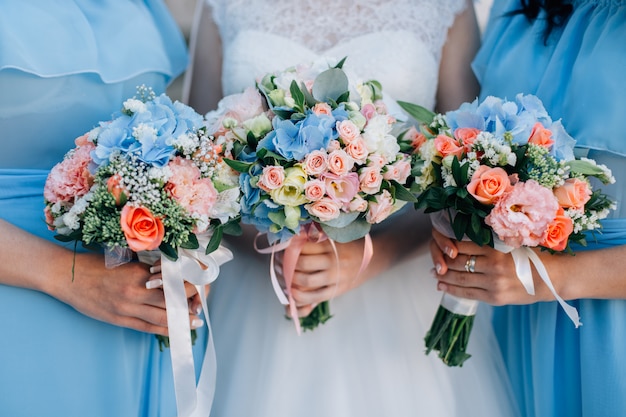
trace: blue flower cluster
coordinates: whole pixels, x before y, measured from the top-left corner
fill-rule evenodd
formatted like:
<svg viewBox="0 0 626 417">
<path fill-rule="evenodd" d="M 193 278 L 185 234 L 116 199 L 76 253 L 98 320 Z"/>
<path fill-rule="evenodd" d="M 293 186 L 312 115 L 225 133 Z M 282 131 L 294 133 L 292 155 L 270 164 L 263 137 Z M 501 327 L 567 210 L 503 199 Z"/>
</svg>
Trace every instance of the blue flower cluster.
<svg viewBox="0 0 626 417">
<path fill-rule="evenodd" d="M 96 147 L 92 156 L 95 163 L 99 165 L 108 163 L 110 156 L 117 153 L 132 154 L 142 161 L 153 166 L 162 167 L 167 163 L 175 151 L 173 145 L 174 140 L 181 135 L 198 130 L 202 125 L 203 121 L 202 116 L 197 113 L 190 107 L 179 102 L 173 102 L 167 95 L 163 94 L 145 102 L 139 111 L 119 112 L 111 122 L 104 122 L 100 124 L 100 130 L 97 137 Z"/>
</svg>

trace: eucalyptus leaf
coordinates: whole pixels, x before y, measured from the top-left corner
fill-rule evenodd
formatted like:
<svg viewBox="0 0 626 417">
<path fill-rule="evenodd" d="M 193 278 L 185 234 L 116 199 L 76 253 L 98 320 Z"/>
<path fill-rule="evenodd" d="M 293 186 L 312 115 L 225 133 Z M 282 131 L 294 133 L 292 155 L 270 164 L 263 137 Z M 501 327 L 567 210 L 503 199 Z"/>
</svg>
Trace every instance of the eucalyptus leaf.
<svg viewBox="0 0 626 417">
<path fill-rule="evenodd" d="M 356 212 L 341 212 L 337 218 L 324 222 L 328 226 L 336 228 L 340 228 L 345 227 L 351 223 L 356 220 L 360 213 Z"/>
<path fill-rule="evenodd" d="M 340 243 L 347 243 L 364 237 L 371 230 L 371 224 L 362 219 L 358 219 L 346 226 L 338 228 L 330 226 L 324 223 L 320 223 L 323 230 L 330 239 Z"/>
<path fill-rule="evenodd" d="M 326 102 L 330 100 L 338 101 L 336 100 L 347 91 L 349 91 L 349 84 L 348 79 L 343 70 L 336 68 L 331 68 L 319 74 L 314 82 L 312 92 L 315 99 L 319 101 Z"/>
</svg>

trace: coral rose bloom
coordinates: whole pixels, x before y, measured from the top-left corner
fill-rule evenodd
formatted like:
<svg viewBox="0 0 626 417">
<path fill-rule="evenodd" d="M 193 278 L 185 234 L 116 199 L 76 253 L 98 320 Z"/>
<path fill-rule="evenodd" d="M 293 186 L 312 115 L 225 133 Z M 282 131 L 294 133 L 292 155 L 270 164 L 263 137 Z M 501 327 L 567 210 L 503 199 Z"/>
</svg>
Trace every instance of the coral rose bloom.
<svg viewBox="0 0 626 417">
<path fill-rule="evenodd" d="M 147 250 L 153 250 L 158 248 L 162 241 L 164 236 L 164 227 L 162 221 L 151 213 L 150 210 L 142 206 L 136 207 L 128 205 L 123 207 L 121 214 L 121 227 L 130 249 L 136 252 Z"/>
<path fill-rule="evenodd" d="M 470 182 L 467 187 L 468 192 L 477 200 L 481 203 L 489 205 L 494 204 L 506 192 L 511 190 L 511 183 L 505 170 L 499 167 L 491 168 L 482 164 L 474 173 Z"/>
<path fill-rule="evenodd" d="M 541 123 L 537 122 L 533 127 L 528 141 L 529 143 L 548 148 L 554 144 L 554 140 L 552 138 L 552 132 L 544 127 Z"/>
<path fill-rule="evenodd" d="M 460 145 L 458 141 L 446 135 L 439 135 L 434 139 L 435 147 L 442 156 L 444 158 L 450 155 L 456 156 L 460 160 L 462 157 L 464 151 L 464 147 Z"/>
<path fill-rule="evenodd" d="M 592 193 L 588 183 L 586 181 L 575 178 L 571 178 L 566 180 L 563 185 L 554 189 L 554 193 L 560 205 L 565 208 L 572 208 L 579 211 L 584 210 L 584 205 L 589 201 Z"/>
<path fill-rule="evenodd" d="M 573 232 L 573 222 L 571 218 L 566 215 L 563 208 L 559 208 L 556 216 L 553 222 L 549 225 L 545 239 L 540 245 L 556 251 L 563 251 L 567 246 L 569 237 Z"/>
</svg>

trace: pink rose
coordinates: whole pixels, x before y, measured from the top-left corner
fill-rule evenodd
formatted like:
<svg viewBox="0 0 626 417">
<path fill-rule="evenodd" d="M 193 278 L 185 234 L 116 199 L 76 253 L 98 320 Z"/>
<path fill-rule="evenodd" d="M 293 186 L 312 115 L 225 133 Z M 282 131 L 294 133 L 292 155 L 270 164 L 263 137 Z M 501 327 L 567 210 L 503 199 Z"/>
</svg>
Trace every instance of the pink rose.
<svg viewBox="0 0 626 417">
<path fill-rule="evenodd" d="M 363 164 L 366 162 L 368 154 L 368 150 L 364 140 L 360 136 L 355 139 L 346 146 L 345 151 L 354 159 L 356 163 Z"/>
<path fill-rule="evenodd" d="M 369 210 L 366 216 L 366 221 L 372 224 L 379 223 L 386 219 L 392 212 L 394 207 L 393 204 L 393 200 L 390 193 L 386 190 L 383 190 L 383 192 L 375 197 L 375 201 L 369 203 Z"/>
<path fill-rule="evenodd" d="M 331 152 L 335 150 L 341 149 L 341 145 L 339 141 L 337 140 L 330 140 L 327 149 L 328 152 Z"/>
<path fill-rule="evenodd" d="M 336 128 L 340 138 L 342 139 L 344 143 L 348 144 L 355 140 L 356 138 L 360 136 L 360 129 L 350 120 L 344 120 L 336 123 Z"/>
<path fill-rule="evenodd" d="M 356 173 L 352 172 L 342 176 L 331 173 L 326 173 L 319 178 L 325 182 L 326 193 L 329 198 L 343 206 L 348 204 L 352 200 L 359 190 L 359 179 Z"/>
<path fill-rule="evenodd" d="M 464 150 L 463 146 L 455 139 L 450 137 L 446 135 L 440 134 L 434 139 L 435 143 L 435 147 L 442 156 L 444 158 L 450 155 L 454 155 L 460 160 L 462 157 Z"/>
<path fill-rule="evenodd" d="M 375 105 L 371 103 L 367 103 L 361 108 L 361 112 L 364 117 L 368 120 L 369 120 L 374 117 L 377 113 L 377 111 Z"/>
<path fill-rule="evenodd" d="M 375 167 L 365 167 L 360 171 L 359 178 L 360 186 L 362 191 L 367 194 L 375 194 L 379 192 L 382 184 L 383 177 L 379 168 Z"/>
<path fill-rule="evenodd" d="M 513 186 L 511 191 L 498 200 L 490 213 L 485 219 L 485 223 L 492 228 L 495 234 L 508 245 L 513 247 L 528 246 L 533 247 L 538 245 L 544 241 L 549 226 L 555 218 L 559 205 L 551 190 L 547 189 L 533 180 L 525 182 L 519 182 Z"/>
<path fill-rule="evenodd" d="M 306 204 L 304 207 L 310 215 L 316 217 L 322 222 L 329 221 L 339 217 L 340 213 L 340 204 L 327 197 L 321 199 L 310 204 Z"/>
<path fill-rule="evenodd" d="M 388 112 L 388 110 L 386 105 L 383 100 L 379 100 L 381 99 L 374 101 L 374 105 L 378 114 L 387 114 Z"/>
<path fill-rule="evenodd" d="M 564 209 L 560 207 L 554 220 L 549 226 L 544 240 L 540 245 L 556 251 L 563 251 L 567 246 L 569 237 L 573 232 L 573 222 L 571 218 L 565 214 Z"/>
<path fill-rule="evenodd" d="M 357 194 L 351 202 L 350 202 L 348 206 L 348 210 L 351 212 L 364 212 L 366 211 L 368 206 L 368 202 L 360 196 Z"/>
<path fill-rule="evenodd" d="M 147 250 L 153 250 L 158 248 L 162 241 L 164 236 L 164 227 L 162 221 L 151 213 L 150 210 L 142 206 L 137 207 L 126 205 L 121 212 L 121 227 L 130 249 L 136 252 Z"/>
<path fill-rule="evenodd" d="M 324 102 L 320 102 L 315 104 L 312 110 L 314 114 L 319 115 L 331 115 L 332 113 L 332 109 L 330 105 Z"/>
<path fill-rule="evenodd" d="M 372 154 L 368 156 L 368 167 L 376 168 L 380 170 L 384 166 L 387 164 L 387 158 L 382 155 L 378 154 Z"/>
<path fill-rule="evenodd" d="M 406 182 L 411 172 L 411 163 L 406 159 L 404 158 L 397 161 L 392 164 L 385 167 L 385 171 L 383 174 L 383 178 L 387 180 L 394 180 L 402 184 Z"/>
<path fill-rule="evenodd" d="M 344 175 L 351 171 L 354 165 L 354 160 L 343 150 L 339 149 L 331 152 L 328 157 L 328 167 L 331 172 L 340 176 Z"/>
<path fill-rule="evenodd" d="M 305 196 L 308 200 L 313 201 L 317 201 L 321 199 L 325 194 L 325 182 L 316 178 L 315 180 L 311 180 L 306 182 L 304 186 L 305 188 Z"/>
<path fill-rule="evenodd" d="M 267 192 L 279 188 L 283 185 L 285 178 L 285 174 L 283 166 L 267 166 L 263 168 L 263 171 L 258 181 L 257 185 L 262 189 Z"/>
<path fill-rule="evenodd" d="M 568 178 L 562 186 L 556 188 L 553 191 L 561 207 L 574 209 L 580 211 L 584 210 L 584 207 L 591 197 L 592 192 L 587 181 L 581 180 L 577 178 Z"/>
<path fill-rule="evenodd" d="M 86 194 L 93 184 L 94 179 L 89 170 L 89 165 L 92 160 L 90 155 L 95 146 L 89 142 L 82 146 L 76 148 L 62 161 L 53 167 L 47 178 L 44 189 L 44 196 L 47 201 L 52 203 L 73 201 L 77 198 Z"/>
<path fill-rule="evenodd" d="M 327 171 L 328 167 L 328 156 L 326 152 L 318 150 L 315 150 L 308 154 L 305 159 L 303 168 L 306 173 L 311 176 L 318 176 Z"/>
<path fill-rule="evenodd" d="M 463 127 L 461 128 L 457 128 L 454 132 L 454 137 L 463 145 L 465 152 L 469 152 L 478 135 L 481 131 L 476 128 Z"/>
<path fill-rule="evenodd" d="M 529 143 L 548 148 L 554 144 L 554 140 L 552 138 L 552 132 L 544 127 L 541 123 L 537 122 L 533 127 L 528 142 Z"/>
<path fill-rule="evenodd" d="M 477 200 L 483 204 L 492 205 L 507 192 L 511 190 L 512 186 L 508 175 L 505 170 L 499 167 L 492 168 L 482 164 L 473 174 L 470 182 L 467 186 L 468 192 Z"/>
<path fill-rule="evenodd" d="M 412 147 L 416 153 L 420 148 L 427 140 L 425 135 L 417 130 L 414 126 L 411 126 L 405 133 L 402 139 L 411 143 L 411 147 Z"/>
</svg>

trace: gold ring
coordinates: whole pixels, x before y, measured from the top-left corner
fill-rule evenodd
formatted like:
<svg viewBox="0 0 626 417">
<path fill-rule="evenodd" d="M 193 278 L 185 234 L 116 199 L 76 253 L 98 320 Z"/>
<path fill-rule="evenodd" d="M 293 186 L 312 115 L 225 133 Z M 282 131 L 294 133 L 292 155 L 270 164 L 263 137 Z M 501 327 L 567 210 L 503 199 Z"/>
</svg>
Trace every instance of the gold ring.
<svg viewBox="0 0 626 417">
<path fill-rule="evenodd" d="M 473 273 L 475 272 L 476 256 L 474 255 L 470 255 L 472 256 L 469 256 L 465 264 L 465 268 L 464 266 L 466 272 Z"/>
</svg>

